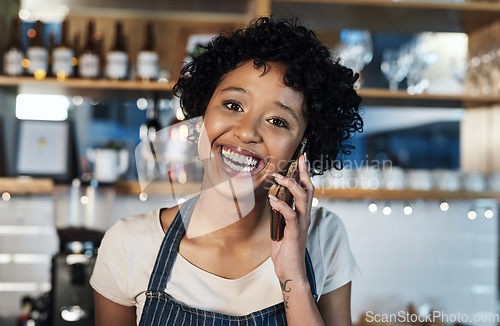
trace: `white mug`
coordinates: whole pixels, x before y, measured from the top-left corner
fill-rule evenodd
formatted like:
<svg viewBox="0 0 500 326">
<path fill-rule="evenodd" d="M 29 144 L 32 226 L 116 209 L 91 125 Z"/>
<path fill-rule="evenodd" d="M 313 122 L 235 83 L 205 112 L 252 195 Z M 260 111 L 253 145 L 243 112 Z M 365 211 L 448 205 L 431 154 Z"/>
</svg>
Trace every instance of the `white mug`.
<svg viewBox="0 0 500 326">
<path fill-rule="evenodd" d="M 97 181 L 105 183 L 112 183 L 118 180 L 118 177 L 126 171 L 128 167 L 128 151 L 125 149 L 118 150 L 112 149 L 99 148 L 97 149 L 87 149 L 87 158 L 94 164 L 94 169 L 93 176 Z"/>
</svg>

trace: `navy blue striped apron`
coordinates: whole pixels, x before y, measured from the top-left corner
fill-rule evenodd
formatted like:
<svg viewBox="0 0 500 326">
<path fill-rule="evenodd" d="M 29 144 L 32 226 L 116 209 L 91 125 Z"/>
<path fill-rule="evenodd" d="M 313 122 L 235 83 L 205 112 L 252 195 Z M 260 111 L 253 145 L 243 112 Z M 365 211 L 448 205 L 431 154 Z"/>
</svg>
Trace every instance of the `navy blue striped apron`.
<svg viewBox="0 0 500 326">
<path fill-rule="evenodd" d="M 140 326 L 164 325 L 173 326 L 196 325 L 230 326 L 259 325 L 286 325 L 285 309 L 283 302 L 243 316 L 233 316 L 190 307 L 176 300 L 164 291 L 174 262 L 177 255 L 180 242 L 185 233 L 185 223 L 190 218 L 196 202 L 197 197 L 187 201 L 180 209 L 169 228 L 164 238 L 151 276 L 146 294 L 146 300 L 140 322 Z M 317 300 L 316 285 L 311 260 L 306 250 L 306 268 L 312 294 L 315 301 Z"/>
</svg>

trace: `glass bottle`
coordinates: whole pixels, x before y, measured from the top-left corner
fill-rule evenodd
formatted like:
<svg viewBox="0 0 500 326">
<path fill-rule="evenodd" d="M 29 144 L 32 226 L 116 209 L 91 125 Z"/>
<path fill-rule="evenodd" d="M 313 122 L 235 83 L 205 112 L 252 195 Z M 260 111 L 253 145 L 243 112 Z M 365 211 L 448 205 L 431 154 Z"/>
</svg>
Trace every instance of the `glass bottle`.
<svg viewBox="0 0 500 326">
<path fill-rule="evenodd" d="M 159 56 L 155 49 L 155 42 L 154 35 L 153 26 L 152 22 L 149 22 L 146 27 L 144 37 L 145 42 L 143 48 L 138 54 L 137 61 L 137 75 L 138 79 L 146 81 L 150 80 L 154 80 L 158 78 L 158 73 L 159 69 L 158 66 Z"/>
<path fill-rule="evenodd" d="M 159 99 L 155 98 L 153 101 L 153 105 L 148 107 L 146 113 L 146 119 L 145 123 L 140 126 L 140 136 L 139 134 L 141 140 L 146 140 L 154 141 L 156 138 L 156 133 L 162 129 L 159 118 Z"/>
<path fill-rule="evenodd" d="M 42 31 L 42 22 L 38 20 L 35 24 L 35 30 L 34 37 L 30 38 L 30 42 L 26 52 L 29 63 L 27 70 L 28 75 L 31 75 L 38 79 L 42 79 L 46 76 L 48 69 L 48 48 L 43 44 Z"/>
<path fill-rule="evenodd" d="M 53 50 L 52 59 L 53 57 L 52 73 L 59 79 L 65 79 L 73 75 L 73 59 L 74 53 L 68 42 L 68 36 L 69 24 L 68 20 L 64 20 L 62 24 L 61 31 L 61 39 L 60 44 Z"/>
<path fill-rule="evenodd" d="M 80 47 L 80 43 L 81 35 L 78 31 L 74 36 L 72 46 L 73 57 L 72 59 L 73 75 L 76 76 L 80 76 L 79 71 L 79 67 Z"/>
<path fill-rule="evenodd" d="M 117 22 L 115 28 L 115 39 L 114 44 L 110 51 L 107 53 L 107 57 L 106 76 L 111 79 L 122 80 L 127 78 L 128 66 L 128 54 L 127 54 L 125 38 L 123 34 L 123 26 L 121 22 Z"/>
<path fill-rule="evenodd" d="M 23 70 L 22 61 L 24 58 L 24 54 L 21 48 L 20 39 L 20 20 L 18 17 L 14 17 L 12 21 L 10 34 L 10 38 L 9 43 L 4 54 L 4 64 L 3 69 L 5 74 L 11 76 L 18 76 L 23 74 Z"/>
<path fill-rule="evenodd" d="M 95 24 L 93 20 L 89 20 L 87 24 L 87 39 L 86 44 L 80 56 L 79 61 L 79 73 L 80 77 L 85 78 L 98 78 L 100 75 L 100 58 L 98 52 L 97 53 L 96 41 L 94 38 L 95 28 Z"/>
</svg>

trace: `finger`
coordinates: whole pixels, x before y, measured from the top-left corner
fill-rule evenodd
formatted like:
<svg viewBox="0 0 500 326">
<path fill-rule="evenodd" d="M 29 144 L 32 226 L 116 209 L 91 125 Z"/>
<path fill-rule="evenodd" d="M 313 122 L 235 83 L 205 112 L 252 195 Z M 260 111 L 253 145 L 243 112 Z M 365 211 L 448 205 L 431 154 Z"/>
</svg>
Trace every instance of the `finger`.
<svg viewBox="0 0 500 326">
<path fill-rule="evenodd" d="M 312 196 L 314 192 L 314 186 L 309 175 L 309 168 L 306 155 L 307 154 L 303 154 L 299 159 L 299 179 L 300 183 L 302 186 Z"/>
<path fill-rule="evenodd" d="M 296 209 L 301 212 L 302 212 L 305 217 L 300 220 L 308 227 L 310 223 L 311 210 L 314 193 L 315 188 L 309 175 L 309 165 L 307 161 L 307 157 L 305 153 L 299 159 L 299 181 L 301 185 L 307 194 L 307 199 L 305 202 L 301 202 L 306 206 L 302 207 L 300 202 L 296 204 Z"/>
<path fill-rule="evenodd" d="M 284 218 L 286 223 L 285 230 L 285 235 L 288 237 L 298 238 L 300 235 L 299 222 L 297 217 L 297 213 L 285 202 L 279 199 L 273 195 L 269 193 L 269 202 L 273 210 L 277 211 L 282 214 Z"/>
<path fill-rule="evenodd" d="M 299 218 L 298 222 L 302 229 L 307 229 L 310 223 L 310 208 L 312 204 L 312 196 L 313 195 L 309 196 L 306 190 L 301 187 L 293 178 L 289 178 L 276 174 L 275 177 L 276 182 L 281 185 L 287 187 L 290 192 L 295 199 L 295 210 Z"/>
<path fill-rule="evenodd" d="M 303 201 L 307 200 L 307 194 L 306 190 L 302 188 L 302 187 L 295 179 L 283 176 L 281 174 L 273 173 L 275 180 L 278 184 L 283 186 L 287 188 L 295 199 L 296 205 L 296 209 L 297 207 L 297 203 Z"/>
</svg>

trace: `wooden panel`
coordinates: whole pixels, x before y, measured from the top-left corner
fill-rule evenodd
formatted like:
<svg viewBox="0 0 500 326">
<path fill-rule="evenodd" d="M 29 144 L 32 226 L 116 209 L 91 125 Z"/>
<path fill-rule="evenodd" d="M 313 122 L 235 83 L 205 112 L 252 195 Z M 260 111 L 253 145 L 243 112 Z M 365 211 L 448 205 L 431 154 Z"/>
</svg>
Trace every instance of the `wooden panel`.
<svg viewBox="0 0 500 326">
<path fill-rule="evenodd" d="M 176 12 L 199 12 L 234 13 L 242 13 L 246 11 L 248 4 L 248 0 L 213 0 L 209 1 L 203 0 L 143 0 L 139 1 L 135 0 L 42 0 L 24 0 L 24 7 L 35 9 L 42 7 L 48 8 L 65 5 L 76 11 L 89 13 L 106 11 L 125 10 L 138 13 L 146 11 L 163 13 Z"/>
<path fill-rule="evenodd" d="M 500 104 L 495 106 L 491 110 L 491 117 L 489 129 L 490 133 L 489 137 L 490 137 L 492 144 L 490 150 L 492 161 L 491 165 L 492 167 L 492 172 L 500 173 Z"/>
<path fill-rule="evenodd" d="M 470 199 L 485 198 L 491 198 L 500 199 L 500 194 L 492 192 L 475 192 L 459 191 L 455 192 L 447 191 L 440 191 L 432 190 L 428 191 L 410 190 L 394 190 L 380 189 L 376 190 L 358 189 L 339 189 L 319 188 L 315 190 L 314 196 L 318 198 L 343 199 L 350 199 L 354 200 L 364 198 L 374 200 L 411 200 L 415 199 L 432 200 Z"/>
<path fill-rule="evenodd" d="M 46 194 L 51 193 L 54 189 L 54 181 L 51 179 L 36 179 L 27 177 L 11 178 L 6 178 L 0 177 L 0 193 L 6 192 L 12 194 Z"/>
<path fill-rule="evenodd" d="M 485 108 L 467 109 L 461 122 L 460 133 L 460 161 L 461 169 L 465 171 L 473 171 L 485 173 L 489 172 L 490 166 L 488 150 L 488 133 L 487 126 L 489 125 L 488 120 L 488 107 L 483 107 Z"/>
</svg>

